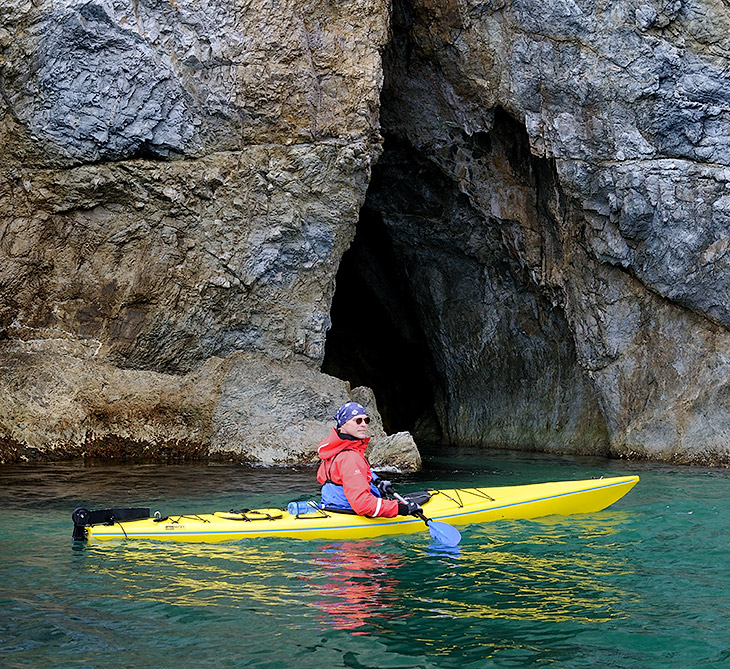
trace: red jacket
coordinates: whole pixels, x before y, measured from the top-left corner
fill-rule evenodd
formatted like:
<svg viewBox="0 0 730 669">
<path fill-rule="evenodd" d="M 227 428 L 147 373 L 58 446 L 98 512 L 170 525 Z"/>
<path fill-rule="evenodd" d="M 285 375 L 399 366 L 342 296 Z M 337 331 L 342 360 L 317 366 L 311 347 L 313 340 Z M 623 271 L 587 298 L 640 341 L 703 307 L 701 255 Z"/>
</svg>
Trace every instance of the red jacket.
<svg viewBox="0 0 730 669">
<path fill-rule="evenodd" d="M 329 437 L 321 442 L 318 449 L 319 456 L 322 460 L 317 473 L 317 479 L 322 485 L 328 481 L 342 486 L 346 497 L 352 508 L 358 515 L 373 517 L 394 517 L 398 515 L 398 502 L 377 497 L 369 490 L 372 477 L 371 468 L 364 455 L 369 439 L 357 440 L 342 439 L 334 428 Z"/>
</svg>

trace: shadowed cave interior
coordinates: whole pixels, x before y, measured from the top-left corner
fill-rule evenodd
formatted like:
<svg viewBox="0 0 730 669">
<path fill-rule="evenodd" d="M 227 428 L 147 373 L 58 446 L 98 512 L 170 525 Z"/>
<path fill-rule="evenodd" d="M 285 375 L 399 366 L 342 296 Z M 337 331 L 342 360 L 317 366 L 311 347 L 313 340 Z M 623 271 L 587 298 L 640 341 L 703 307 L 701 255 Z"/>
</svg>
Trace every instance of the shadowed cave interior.
<svg viewBox="0 0 730 669">
<path fill-rule="evenodd" d="M 413 432 L 417 423 L 428 418 L 433 409 L 433 376 L 423 332 L 415 312 L 414 302 L 402 273 L 402 265 L 379 213 L 365 206 L 362 210 L 355 239 L 343 257 L 337 276 L 331 315 L 332 326 L 327 336 L 323 372 L 349 381 L 352 386 L 368 385 L 375 393 L 386 431 L 390 433 L 405 430 Z"/>
<path fill-rule="evenodd" d="M 432 356 L 461 358 L 463 351 L 440 352 L 443 345 L 468 346 L 468 317 L 464 317 L 464 337 L 447 343 L 433 332 L 443 326 L 443 313 L 457 314 L 464 309 L 477 313 L 482 307 L 476 303 L 480 298 L 471 292 L 484 268 L 464 247 L 453 227 L 488 229 L 489 246 L 501 246 L 497 225 L 478 214 L 452 180 L 404 139 L 386 134 L 383 153 L 373 170 L 365 205 L 361 210 L 355 239 L 343 257 L 338 272 L 322 371 L 350 382 L 352 387 L 366 385 L 374 391 L 387 433 L 408 430 L 421 442 L 440 443 L 445 404 L 452 395 Z M 447 285 L 444 303 L 435 308 L 429 288 L 424 291 L 418 275 L 429 265 Z M 503 275 L 508 289 L 523 288 L 521 278 L 515 281 L 512 275 L 522 271 L 501 259 L 496 250 L 493 261 L 496 274 Z M 491 151 L 491 136 L 482 132 L 481 136 L 465 138 L 477 160 Z M 512 374 L 523 374 L 520 353 L 506 352 L 502 365 L 512 365 Z"/>
<path fill-rule="evenodd" d="M 532 250 L 525 250 L 525 229 L 519 221 L 495 218 L 477 210 L 453 178 L 404 139 L 386 133 L 383 154 L 374 169 L 354 241 L 342 259 L 337 276 L 322 371 L 374 391 L 387 433 L 408 430 L 420 444 L 444 444 L 569 452 L 600 452 L 608 447 L 606 428 L 592 387 L 577 361 L 572 336 L 559 300 L 536 277 L 525 261 L 525 254 L 545 253 L 546 238 L 553 238 L 564 207 L 551 162 L 531 156 L 524 126 L 498 109 L 492 133 L 454 134 L 454 149 L 469 168 L 491 176 L 478 187 L 510 197 L 510 193 L 530 192 L 521 214 L 531 235 Z"/>
</svg>

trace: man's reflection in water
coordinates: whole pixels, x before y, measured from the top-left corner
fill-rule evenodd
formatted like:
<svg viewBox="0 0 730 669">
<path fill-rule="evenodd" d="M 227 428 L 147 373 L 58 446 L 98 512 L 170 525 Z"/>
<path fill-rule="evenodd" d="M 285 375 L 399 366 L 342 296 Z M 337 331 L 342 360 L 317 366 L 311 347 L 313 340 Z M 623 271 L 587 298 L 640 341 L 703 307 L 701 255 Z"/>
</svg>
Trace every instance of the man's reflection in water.
<svg viewBox="0 0 730 669">
<path fill-rule="evenodd" d="M 321 569 L 321 575 L 327 581 L 312 582 L 312 586 L 321 596 L 313 603 L 327 615 L 322 617 L 325 624 L 341 630 L 356 630 L 372 622 L 373 615 L 379 619 L 399 617 L 406 614 L 396 606 L 398 579 L 393 576 L 394 569 L 402 565 L 405 560 L 400 556 L 384 552 L 382 546 L 372 542 L 359 541 L 330 544 L 321 547 L 321 553 L 315 557 L 315 562 Z M 357 631 L 353 634 L 367 634 L 367 631 Z"/>
</svg>

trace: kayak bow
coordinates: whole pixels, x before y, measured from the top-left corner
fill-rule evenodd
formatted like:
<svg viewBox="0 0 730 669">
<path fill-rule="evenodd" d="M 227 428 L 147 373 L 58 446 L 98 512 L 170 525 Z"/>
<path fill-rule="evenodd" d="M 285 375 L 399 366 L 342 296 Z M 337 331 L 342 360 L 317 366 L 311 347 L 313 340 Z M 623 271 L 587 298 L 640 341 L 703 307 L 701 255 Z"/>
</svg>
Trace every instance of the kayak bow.
<svg viewBox="0 0 730 669">
<path fill-rule="evenodd" d="M 423 530 L 422 519 L 409 516 L 398 516 L 394 518 L 371 518 L 322 510 L 302 515 L 292 515 L 286 510 L 268 509 L 162 516 L 158 513 L 151 515 L 147 507 L 96 510 L 76 509 L 72 516 L 74 523 L 74 540 L 140 539 L 183 542 L 230 542 L 246 538 L 279 537 L 325 540 L 359 539 L 387 535 L 414 533 Z M 431 490 L 429 499 L 421 504 L 429 519 L 460 525 L 489 522 L 506 519 L 530 519 L 557 514 L 566 515 L 597 512 L 609 506 L 629 492 L 639 480 L 638 476 L 619 477 L 544 483 L 515 486 Z"/>
</svg>

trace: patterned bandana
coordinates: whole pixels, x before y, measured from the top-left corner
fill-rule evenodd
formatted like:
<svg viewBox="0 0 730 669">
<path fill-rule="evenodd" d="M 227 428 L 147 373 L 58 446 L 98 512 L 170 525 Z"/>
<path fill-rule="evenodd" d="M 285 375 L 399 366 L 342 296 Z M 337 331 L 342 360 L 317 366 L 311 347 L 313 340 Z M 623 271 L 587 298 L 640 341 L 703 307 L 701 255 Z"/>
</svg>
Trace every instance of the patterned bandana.
<svg viewBox="0 0 730 669">
<path fill-rule="evenodd" d="M 339 408 L 335 414 L 334 417 L 337 423 L 338 428 L 351 419 L 359 415 L 367 416 L 367 412 L 363 406 L 356 402 L 348 402 Z"/>
</svg>

